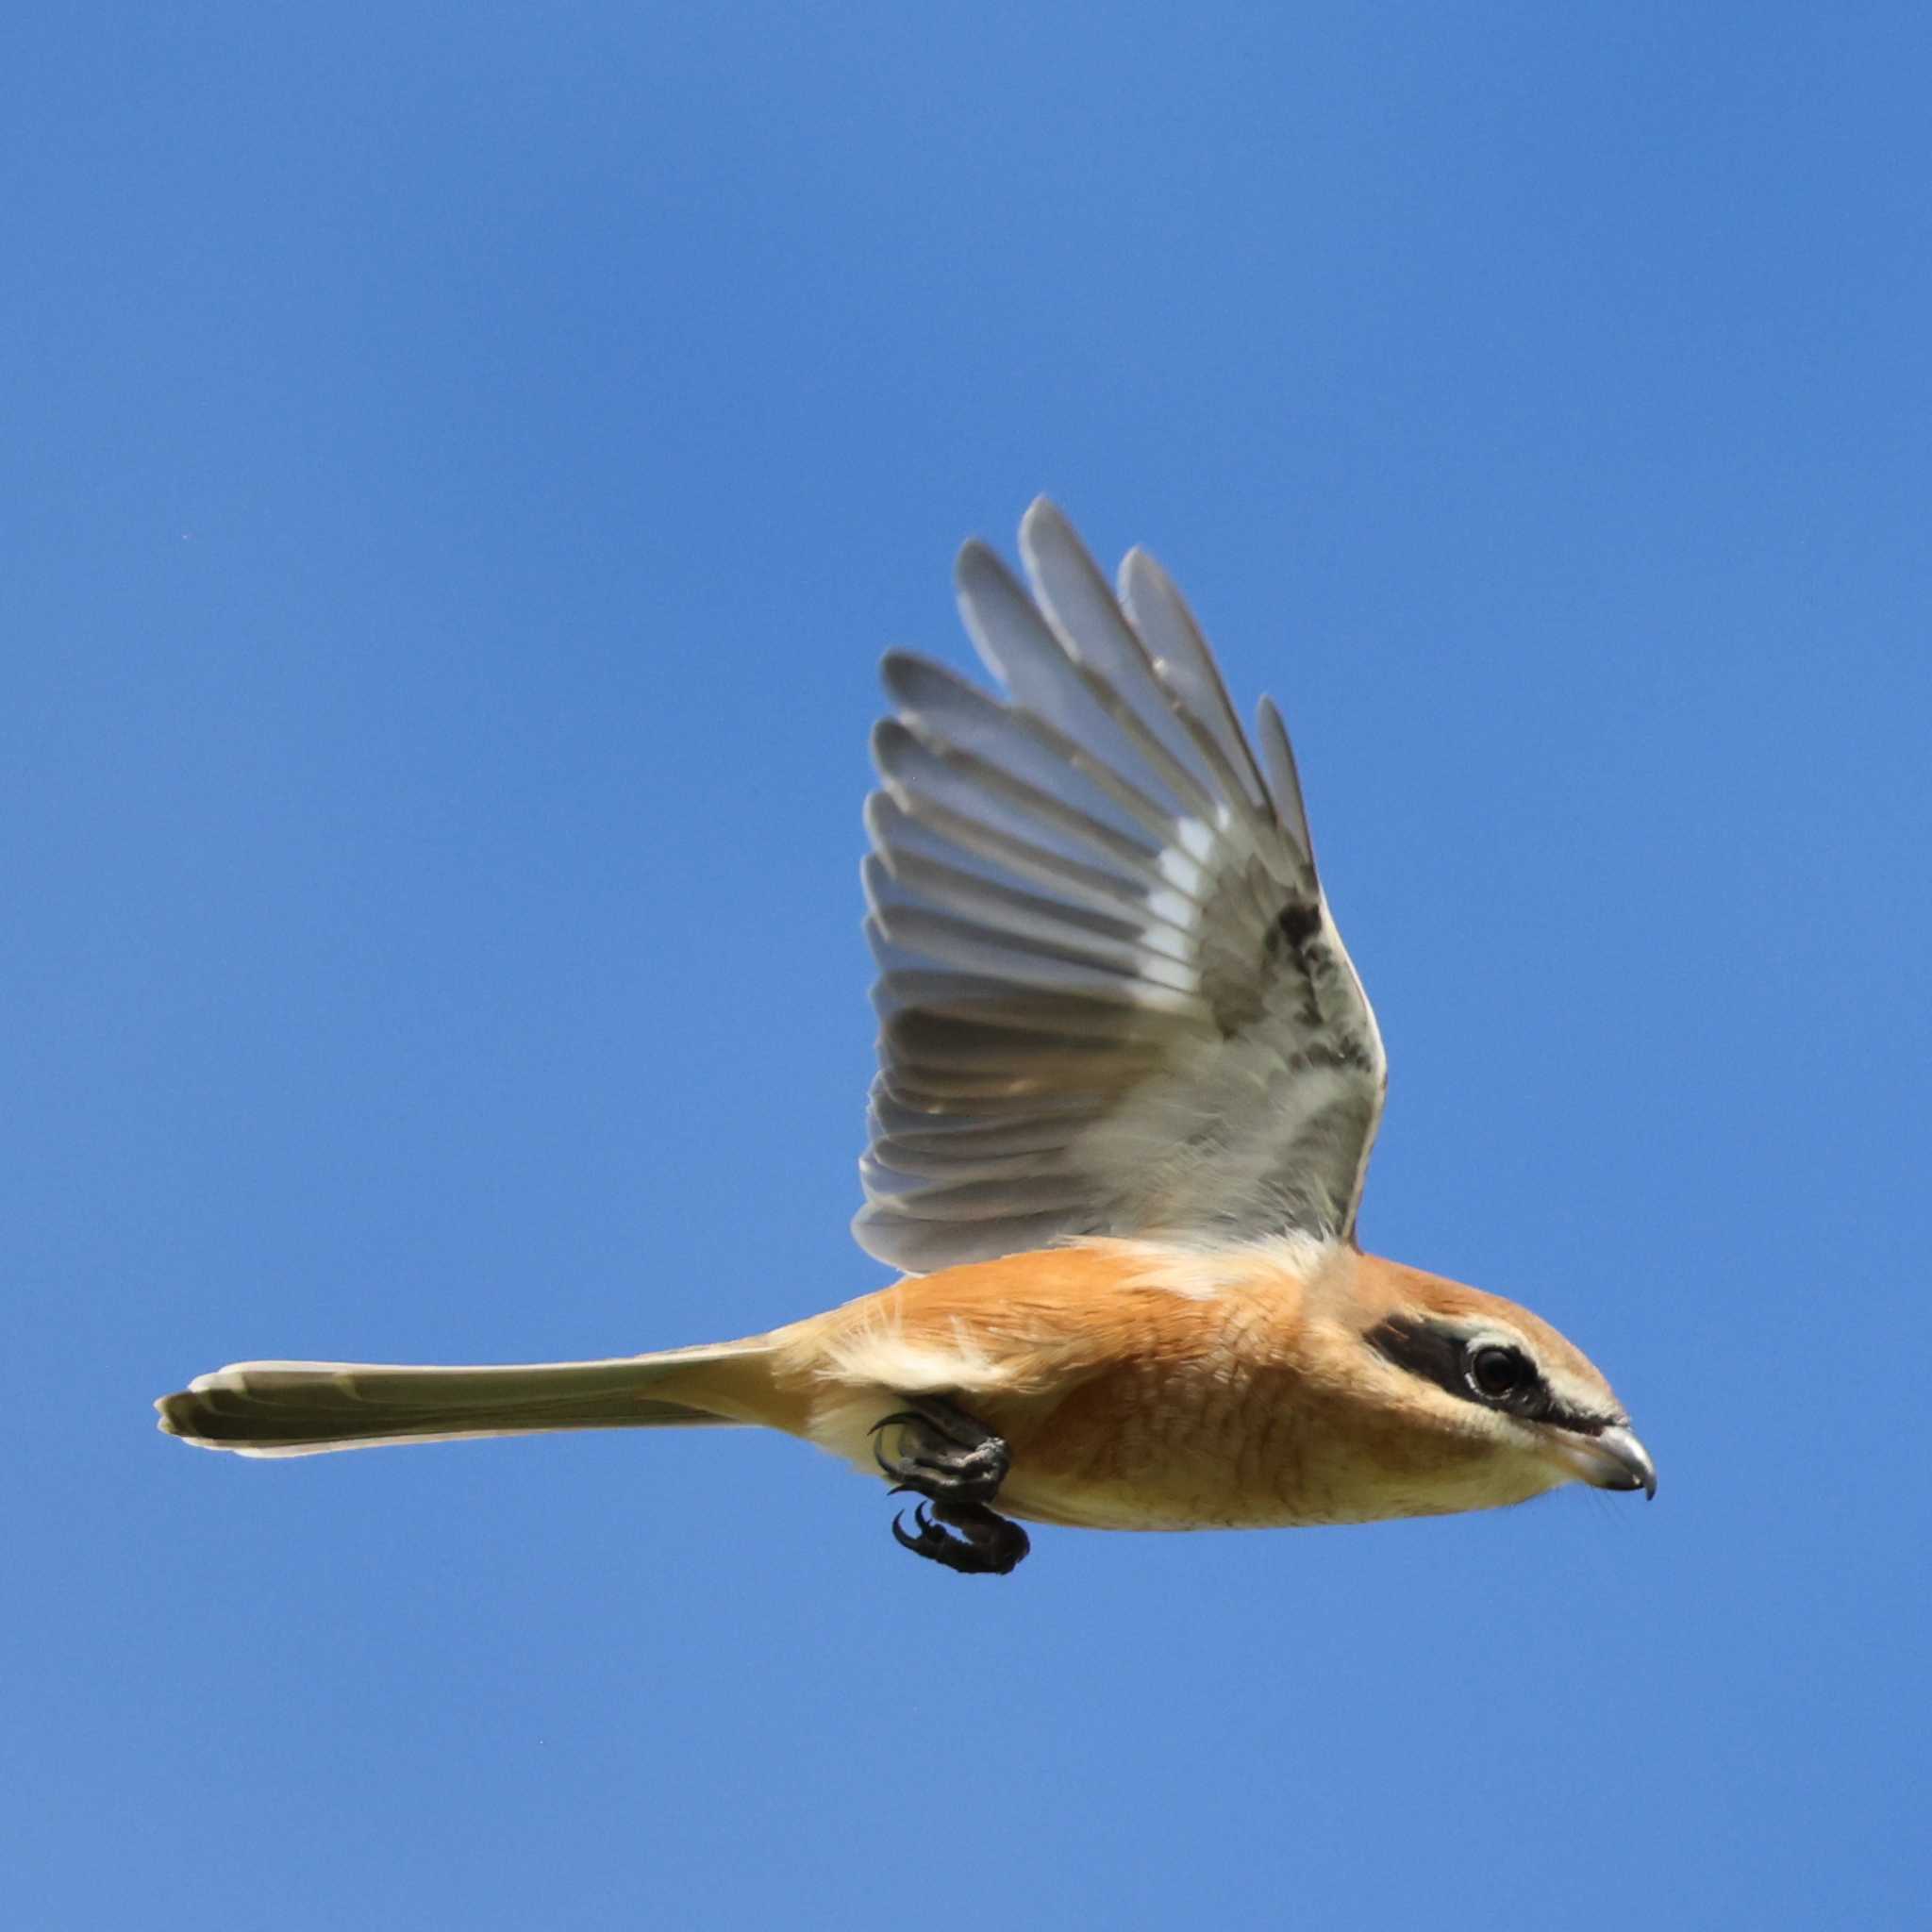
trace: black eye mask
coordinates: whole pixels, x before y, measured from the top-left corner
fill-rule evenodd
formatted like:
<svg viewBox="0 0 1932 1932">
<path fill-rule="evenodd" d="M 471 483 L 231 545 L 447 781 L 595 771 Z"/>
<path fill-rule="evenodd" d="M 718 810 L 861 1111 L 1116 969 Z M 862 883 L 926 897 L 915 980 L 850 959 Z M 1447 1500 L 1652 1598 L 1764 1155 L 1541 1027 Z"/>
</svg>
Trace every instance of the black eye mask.
<svg viewBox="0 0 1932 1932">
<path fill-rule="evenodd" d="M 1463 1400 L 1528 1421 L 1544 1422 L 1585 1435 L 1596 1435 L 1621 1419 L 1571 1409 L 1558 1403 L 1529 1358 L 1519 1350 L 1492 1342 L 1480 1343 L 1472 1351 L 1470 1338 L 1456 1330 L 1398 1314 L 1386 1319 L 1365 1335 L 1370 1345 L 1397 1366 Z M 1522 1364 L 1522 1371 L 1511 1386 L 1486 1393 L 1482 1380 L 1501 1382 L 1500 1365 L 1488 1362 L 1487 1357 L 1508 1356 Z M 1473 1358 L 1482 1358 L 1482 1372 L 1477 1373 Z"/>
</svg>

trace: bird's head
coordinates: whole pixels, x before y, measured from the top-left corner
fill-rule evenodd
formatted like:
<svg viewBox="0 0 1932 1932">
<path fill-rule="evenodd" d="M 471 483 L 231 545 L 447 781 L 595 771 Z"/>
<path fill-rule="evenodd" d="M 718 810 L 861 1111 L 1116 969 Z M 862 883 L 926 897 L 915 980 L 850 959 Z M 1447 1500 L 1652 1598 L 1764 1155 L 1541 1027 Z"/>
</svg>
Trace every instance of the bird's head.
<svg viewBox="0 0 1932 1932">
<path fill-rule="evenodd" d="M 1507 1506 L 1576 1479 L 1604 1490 L 1656 1491 L 1656 1468 L 1605 1377 L 1582 1352 L 1541 1319 L 1508 1300 L 1417 1271 L 1363 1257 L 1355 1312 L 1362 1391 L 1388 1425 L 1377 1433 L 1390 1477 L 1414 1513 Z"/>
</svg>

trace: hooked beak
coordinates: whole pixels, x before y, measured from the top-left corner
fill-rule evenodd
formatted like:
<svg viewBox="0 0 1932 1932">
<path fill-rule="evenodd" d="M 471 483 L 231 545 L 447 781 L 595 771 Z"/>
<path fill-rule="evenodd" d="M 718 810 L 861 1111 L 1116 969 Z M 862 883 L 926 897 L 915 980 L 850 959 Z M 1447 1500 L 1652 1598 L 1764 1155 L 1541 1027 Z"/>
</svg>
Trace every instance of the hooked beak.
<svg viewBox="0 0 1932 1932">
<path fill-rule="evenodd" d="M 1558 1458 L 1579 1478 L 1600 1489 L 1627 1491 L 1641 1489 L 1648 1499 L 1655 1497 L 1657 1478 L 1653 1459 L 1634 1433 L 1624 1426 L 1607 1426 L 1594 1436 L 1568 1435 L 1556 1444 Z"/>
</svg>

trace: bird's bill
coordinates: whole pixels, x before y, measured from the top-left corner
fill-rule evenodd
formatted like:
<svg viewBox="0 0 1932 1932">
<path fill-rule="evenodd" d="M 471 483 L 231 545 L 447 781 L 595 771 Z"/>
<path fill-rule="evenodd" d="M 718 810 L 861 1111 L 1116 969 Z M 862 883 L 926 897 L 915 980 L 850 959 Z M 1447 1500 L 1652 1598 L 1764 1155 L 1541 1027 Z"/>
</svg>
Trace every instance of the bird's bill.
<svg viewBox="0 0 1932 1932">
<path fill-rule="evenodd" d="M 1557 1456 L 1574 1475 L 1597 1488 L 1624 1491 L 1643 1491 L 1647 1499 L 1655 1496 L 1657 1479 L 1654 1462 L 1640 1440 L 1627 1427 L 1610 1426 L 1592 1436 L 1566 1435 L 1555 1444 Z"/>
</svg>

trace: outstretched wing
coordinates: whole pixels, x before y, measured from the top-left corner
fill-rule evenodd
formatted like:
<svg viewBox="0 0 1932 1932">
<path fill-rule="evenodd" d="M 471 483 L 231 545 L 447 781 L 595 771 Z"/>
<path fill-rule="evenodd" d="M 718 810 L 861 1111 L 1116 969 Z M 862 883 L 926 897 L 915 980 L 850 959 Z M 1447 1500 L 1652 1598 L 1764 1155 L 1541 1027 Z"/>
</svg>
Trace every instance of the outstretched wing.
<svg viewBox="0 0 1932 1932">
<path fill-rule="evenodd" d="M 867 801 L 869 936 L 881 972 L 874 995 L 882 1023 L 857 1240 L 872 1255 L 915 1274 L 1091 1235 L 1238 1240 L 1292 1231 L 1350 1240 L 1387 1074 L 1375 1020 L 1322 895 L 1290 743 L 1272 703 L 1259 707 L 1257 763 L 1193 617 L 1158 564 L 1137 549 L 1124 562 L 1118 601 L 1060 511 L 1041 498 L 1027 511 L 1020 533 L 1032 595 L 983 542 L 965 545 L 955 572 L 965 627 L 1009 697 L 992 698 L 934 662 L 894 652 L 883 668 L 896 713 L 878 725 L 873 746 L 883 787 Z"/>
</svg>

